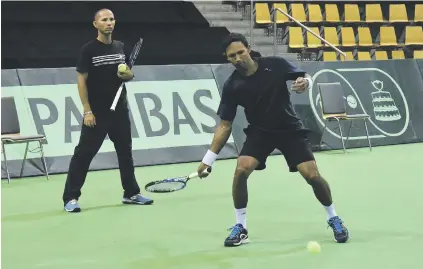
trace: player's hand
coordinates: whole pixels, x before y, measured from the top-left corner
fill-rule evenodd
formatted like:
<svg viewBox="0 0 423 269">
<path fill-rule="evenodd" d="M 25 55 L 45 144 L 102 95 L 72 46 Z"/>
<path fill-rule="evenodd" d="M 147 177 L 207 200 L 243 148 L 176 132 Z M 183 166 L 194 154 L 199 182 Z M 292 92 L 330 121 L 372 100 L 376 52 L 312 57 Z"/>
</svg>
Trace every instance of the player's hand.
<svg viewBox="0 0 423 269">
<path fill-rule="evenodd" d="M 89 127 L 94 127 L 96 124 L 96 120 L 94 114 L 90 113 L 92 114 L 86 114 L 84 117 L 84 124 Z"/>
<path fill-rule="evenodd" d="M 133 74 L 130 68 L 129 67 L 123 72 L 119 72 L 118 70 L 117 75 L 121 80 L 127 81 L 132 79 L 133 78 Z"/>
<path fill-rule="evenodd" d="M 210 174 L 206 173 L 202 173 L 208 168 L 209 168 L 209 166 L 201 162 L 197 170 L 198 174 L 200 178 L 204 178 L 208 176 Z"/>
<path fill-rule="evenodd" d="M 309 81 L 306 79 L 302 77 L 300 77 L 296 79 L 297 80 L 293 82 L 291 89 L 292 90 L 299 94 L 299 93 L 303 93 L 309 86 Z"/>
</svg>

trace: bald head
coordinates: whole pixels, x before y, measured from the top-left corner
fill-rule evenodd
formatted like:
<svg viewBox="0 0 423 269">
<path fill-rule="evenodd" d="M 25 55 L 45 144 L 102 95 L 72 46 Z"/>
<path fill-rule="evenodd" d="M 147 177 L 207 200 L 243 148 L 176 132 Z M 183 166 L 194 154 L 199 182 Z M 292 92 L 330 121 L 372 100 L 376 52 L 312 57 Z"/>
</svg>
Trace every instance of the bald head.
<svg viewBox="0 0 423 269">
<path fill-rule="evenodd" d="M 100 17 L 107 15 L 110 15 L 110 13 L 113 17 L 113 12 L 111 10 L 104 8 L 99 10 L 95 13 L 94 20 L 96 21 L 100 19 Z M 103 14 L 104 13 L 106 14 Z"/>
</svg>

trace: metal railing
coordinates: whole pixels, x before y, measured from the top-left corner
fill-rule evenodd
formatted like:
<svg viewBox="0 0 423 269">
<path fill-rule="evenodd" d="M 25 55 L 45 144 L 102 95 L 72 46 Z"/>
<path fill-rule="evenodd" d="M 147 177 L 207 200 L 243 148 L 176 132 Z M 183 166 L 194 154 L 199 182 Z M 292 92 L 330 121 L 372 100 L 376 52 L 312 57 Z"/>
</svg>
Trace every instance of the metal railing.
<svg viewBox="0 0 423 269">
<path fill-rule="evenodd" d="M 315 33 L 310 29 L 306 26 L 291 16 L 283 10 L 279 8 L 276 8 L 272 9 L 270 14 L 273 21 L 273 50 L 274 54 L 276 54 L 277 48 L 277 22 L 276 18 L 277 12 L 279 12 L 300 26 L 333 49 L 340 54 L 344 56 L 344 59 L 346 59 L 346 53 L 342 51 L 336 47 L 331 43 L 323 38 L 319 35 Z M 250 19 L 250 44 L 254 44 L 253 41 L 254 16 L 254 2 L 255 1 L 251 0 L 250 5 L 251 18 Z"/>
</svg>

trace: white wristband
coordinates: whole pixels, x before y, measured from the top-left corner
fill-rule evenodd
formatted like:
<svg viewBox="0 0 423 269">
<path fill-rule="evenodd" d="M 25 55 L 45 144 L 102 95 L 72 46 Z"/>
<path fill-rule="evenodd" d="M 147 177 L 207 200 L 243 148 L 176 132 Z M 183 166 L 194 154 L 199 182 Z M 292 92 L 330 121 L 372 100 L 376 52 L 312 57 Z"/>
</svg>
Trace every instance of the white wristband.
<svg viewBox="0 0 423 269">
<path fill-rule="evenodd" d="M 210 150 L 209 149 L 203 158 L 202 163 L 203 163 L 209 166 L 213 166 L 212 165 L 217 158 L 218 154 L 215 153 Z"/>
</svg>

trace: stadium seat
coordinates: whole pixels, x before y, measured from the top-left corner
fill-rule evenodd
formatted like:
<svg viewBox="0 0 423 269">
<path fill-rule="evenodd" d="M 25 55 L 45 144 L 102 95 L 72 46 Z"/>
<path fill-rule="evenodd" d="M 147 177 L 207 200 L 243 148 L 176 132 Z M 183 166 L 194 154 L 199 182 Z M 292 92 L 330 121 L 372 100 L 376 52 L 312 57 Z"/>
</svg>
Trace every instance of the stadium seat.
<svg viewBox="0 0 423 269">
<path fill-rule="evenodd" d="M 294 3 L 292 4 L 291 5 L 291 16 L 295 18 L 297 20 L 301 22 L 306 22 L 307 20 L 304 8 L 304 5 L 301 3 Z"/>
<path fill-rule="evenodd" d="M 415 50 L 413 53 L 413 58 L 416 59 L 423 59 L 423 50 Z"/>
<path fill-rule="evenodd" d="M 359 9 L 357 4 L 345 4 L 344 7 L 344 21 L 347 22 L 351 23 L 354 22 L 359 22 L 361 21 L 360 16 Z"/>
<path fill-rule="evenodd" d="M 372 60 L 369 52 L 367 51 L 358 51 L 357 54 L 357 59 L 360 61 L 366 60 L 364 61 Z"/>
<path fill-rule="evenodd" d="M 289 47 L 292 48 L 304 48 L 304 40 L 303 36 L 302 29 L 301 27 L 290 27 L 289 30 Z"/>
<path fill-rule="evenodd" d="M 336 4 L 325 4 L 325 10 L 326 16 L 325 21 L 333 23 L 340 22 L 340 19 L 339 12 L 338 8 Z"/>
<path fill-rule="evenodd" d="M 371 30 L 367 27 L 358 27 L 358 45 L 361 47 L 372 47 L 373 45 L 372 37 L 370 31 Z"/>
<path fill-rule="evenodd" d="M 339 46 L 339 40 L 336 27 L 324 27 L 324 38 L 329 42 L 335 46 Z M 327 45 L 325 44 L 325 46 L 329 46 Z"/>
<path fill-rule="evenodd" d="M 378 60 L 388 60 L 388 56 L 387 51 L 376 51 L 375 54 L 375 59 Z"/>
<path fill-rule="evenodd" d="M 284 15 L 280 12 L 276 12 L 276 23 L 279 24 L 287 23 L 291 20 L 289 18 Z M 282 10 L 287 13 L 288 13 L 286 4 L 284 3 L 274 3 L 273 6 L 274 9 L 278 8 Z"/>
<path fill-rule="evenodd" d="M 380 27 L 380 46 L 396 46 L 398 45 L 396 35 L 395 30 L 393 26 L 384 26 Z"/>
<path fill-rule="evenodd" d="M 365 13 L 365 21 L 368 23 L 380 23 L 384 22 L 384 21 L 380 4 L 366 4 Z"/>
<path fill-rule="evenodd" d="M 271 24 L 270 13 L 267 3 L 256 3 L 255 6 L 255 20 L 257 24 Z"/>
<path fill-rule="evenodd" d="M 323 61 L 337 61 L 337 57 L 336 52 L 332 51 L 326 52 L 327 51 L 323 52 Z"/>
<path fill-rule="evenodd" d="M 408 22 L 408 18 L 405 4 L 390 4 L 389 7 L 389 22 L 394 23 L 404 22 Z"/>
<path fill-rule="evenodd" d="M 322 44 L 321 40 L 314 36 L 314 35 L 307 31 L 307 44 L 308 48 L 318 48 L 322 46 Z M 310 27 L 309 29 L 315 33 L 316 34 L 320 36 L 319 29 L 318 27 Z"/>
<path fill-rule="evenodd" d="M 423 34 L 422 27 L 420 26 L 406 26 L 405 33 L 405 45 L 423 45 Z"/>
<path fill-rule="evenodd" d="M 351 51 L 344 51 L 346 55 L 346 60 L 345 57 L 342 55 L 340 55 L 341 62 L 342 61 L 352 61 L 356 60 L 354 58 L 353 52 Z"/>
<path fill-rule="evenodd" d="M 314 23 L 319 23 L 323 21 L 322 13 L 319 5 L 317 4 L 308 4 L 308 15 L 309 17 L 308 21 Z"/>
<path fill-rule="evenodd" d="M 423 4 L 417 4 L 415 5 L 414 22 L 423 22 Z"/>
<path fill-rule="evenodd" d="M 342 27 L 341 30 L 341 32 L 342 46 L 347 47 L 352 47 L 356 46 L 356 43 L 353 28 L 351 27 Z"/>
<path fill-rule="evenodd" d="M 392 59 L 405 59 L 404 51 L 400 50 L 394 50 L 390 53 L 392 54 Z"/>
</svg>

